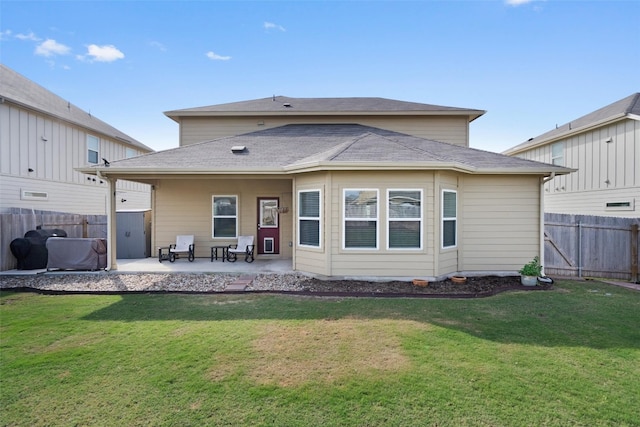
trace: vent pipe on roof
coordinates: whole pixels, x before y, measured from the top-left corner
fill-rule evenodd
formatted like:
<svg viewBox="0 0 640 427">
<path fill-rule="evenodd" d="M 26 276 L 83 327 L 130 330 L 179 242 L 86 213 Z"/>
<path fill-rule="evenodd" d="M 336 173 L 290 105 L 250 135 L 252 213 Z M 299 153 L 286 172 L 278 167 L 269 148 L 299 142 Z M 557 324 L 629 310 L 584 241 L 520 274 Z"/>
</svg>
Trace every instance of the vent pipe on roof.
<svg viewBox="0 0 640 427">
<path fill-rule="evenodd" d="M 246 146 L 232 146 L 231 149 L 232 153 L 236 154 L 240 154 L 246 152 Z"/>
</svg>

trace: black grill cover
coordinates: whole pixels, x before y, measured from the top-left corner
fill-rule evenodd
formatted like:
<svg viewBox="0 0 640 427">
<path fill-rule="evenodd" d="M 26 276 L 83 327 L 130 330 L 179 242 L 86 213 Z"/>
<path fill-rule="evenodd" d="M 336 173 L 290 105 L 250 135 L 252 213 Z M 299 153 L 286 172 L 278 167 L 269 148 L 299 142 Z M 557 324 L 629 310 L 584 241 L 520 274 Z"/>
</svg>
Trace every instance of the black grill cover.
<svg viewBox="0 0 640 427">
<path fill-rule="evenodd" d="M 28 231 L 23 238 L 14 239 L 10 244 L 10 250 L 17 260 L 17 266 L 18 270 L 25 270 L 42 269 L 47 267 L 48 257 L 48 252 L 46 246 L 46 240 L 50 237 L 67 237 L 66 231 L 59 229 L 38 229 Z"/>
</svg>

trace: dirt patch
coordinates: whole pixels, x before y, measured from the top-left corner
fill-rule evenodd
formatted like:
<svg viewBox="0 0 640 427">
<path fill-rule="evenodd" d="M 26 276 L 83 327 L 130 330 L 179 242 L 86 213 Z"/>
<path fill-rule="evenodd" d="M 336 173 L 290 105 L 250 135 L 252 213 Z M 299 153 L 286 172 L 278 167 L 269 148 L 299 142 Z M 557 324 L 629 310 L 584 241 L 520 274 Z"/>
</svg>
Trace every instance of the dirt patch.
<svg viewBox="0 0 640 427">
<path fill-rule="evenodd" d="M 253 349 L 257 357 L 249 361 L 249 375 L 258 384 L 273 384 L 283 387 L 294 387 L 309 382 L 337 383 L 354 378 L 397 373 L 410 368 L 410 360 L 403 352 L 399 336 L 405 331 L 423 327 L 411 321 L 367 320 L 349 318 L 345 319 L 326 319 L 295 325 L 269 324 L 260 331 L 260 337 L 254 341 Z"/>
</svg>

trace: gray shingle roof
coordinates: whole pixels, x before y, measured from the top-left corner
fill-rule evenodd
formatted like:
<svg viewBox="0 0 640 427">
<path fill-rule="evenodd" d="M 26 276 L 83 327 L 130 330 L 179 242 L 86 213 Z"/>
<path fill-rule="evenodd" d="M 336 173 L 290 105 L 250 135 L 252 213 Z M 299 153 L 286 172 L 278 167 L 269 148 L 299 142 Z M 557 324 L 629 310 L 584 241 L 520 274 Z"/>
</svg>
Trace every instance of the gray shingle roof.
<svg viewBox="0 0 640 427">
<path fill-rule="evenodd" d="M 154 151 L 135 139 L 110 125 L 93 116 L 18 73 L 3 64 L 0 64 L 0 97 L 50 116 L 54 116 L 59 119 L 94 131 L 129 144 L 145 151 Z"/>
<path fill-rule="evenodd" d="M 112 162 L 109 168 L 99 167 L 109 173 L 215 173 L 293 173 L 305 170 L 320 169 L 382 169 L 386 168 L 421 169 L 454 169 L 474 173 L 530 173 L 534 174 L 569 173 L 570 169 L 446 143 L 429 140 L 387 130 L 354 124 L 298 124 L 278 127 L 186 146 L 132 158 Z M 230 148 L 235 146 L 243 146 L 247 149 L 241 154 L 233 154 Z"/>
<path fill-rule="evenodd" d="M 640 116 L 640 93 L 635 93 L 631 95 L 588 114 L 578 118 L 511 148 L 503 152 L 513 154 L 544 143 L 558 138 L 567 136 L 577 132 L 583 131 L 590 126 L 616 119 L 627 117 L 630 115 Z"/>
<path fill-rule="evenodd" d="M 323 98 L 294 98 L 282 96 L 276 96 L 267 98 L 192 108 L 169 111 L 164 114 L 174 119 L 181 116 L 202 115 L 210 116 L 235 114 L 240 115 L 281 114 L 302 114 L 321 113 L 331 115 L 339 115 L 360 113 L 375 114 L 395 114 L 402 113 L 425 114 L 445 114 L 468 115 L 472 121 L 486 112 L 481 110 L 452 107 L 401 101 L 383 98 L 369 97 Z"/>
</svg>

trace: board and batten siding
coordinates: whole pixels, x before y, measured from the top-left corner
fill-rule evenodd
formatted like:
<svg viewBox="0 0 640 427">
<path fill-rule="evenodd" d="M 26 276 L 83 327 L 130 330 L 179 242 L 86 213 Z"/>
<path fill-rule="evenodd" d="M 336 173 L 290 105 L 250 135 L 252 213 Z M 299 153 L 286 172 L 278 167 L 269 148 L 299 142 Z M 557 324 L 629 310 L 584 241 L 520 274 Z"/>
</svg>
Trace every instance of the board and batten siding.
<svg viewBox="0 0 640 427">
<path fill-rule="evenodd" d="M 267 117 L 249 117 L 245 118 L 233 117 L 226 118 L 214 117 L 184 117 L 180 119 L 180 146 L 232 136 L 290 124 L 358 124 L 385 129 L 428 139 L 464 146 L 468 146 L 469 137 L 468 132 L 468 121 L 466 117 L 446 116 L 404 116 L 400 117 L 392 116 L 352 116 L 348 117 L 324 116 L 287 116 L 279 117 L 271 116 Z"/>
<path fill-rule="evenodd" d="M 12 207 L 85 214 L 106 214 L 105 197 L 109 189 L 106 182 L 101 183 L 99 178 L 77 172 L 75 168 L 87 166 L 87 134 L 98 137 L 100 146 L 99 159 L 103 157 L 111 161 L 125 158 L 127 147 L 132 148 L 138 154 L 144 153 L 140 150 L 86 129 L 12 105 L 8 102 L 0 105 L 0 209 Z M 117 201 L 121 204 L 117 209 L 148 209 L 150 205 L 150 187 L 145 184 L 119 180 L 116 185 L 118 193 Z M 47 200 L 25 200 L 21 196 L 23 190 L 49 193 Z"/>
<path fill-rule="evenodd" d="M 460 270 L 473 272 L 480 271 L 502 271 L 513 272 L 518 270 L 527 262 L 540 253 L 541 230 L 540 205 L 540 178 L 536 176 L 498 176 L 466 175 L 463 180 L 462 188 L 464 193 L 459 202 L 459 216 L 461 220 L 459 231 L 462 241 L 460 248 Z"/>
<path fill-rule="evenodd" d="M 292 257 L 292 248 L 288 242 L 293 242 L 292 225 L 294 215 L 292 207 L 292 179 L 253 178 L 249 179 L 226 178 L 176 179 L 168 179 L 158 180 L 155 186 L 155 206 L 153 210 L 152 230 L 153 236 L 153 250 L 156 255 L 158 247 L 165 247 L 175 242 L 177 235 L 194 235 L 196 257 L 208 258 L 210 254 L 210 247 L 214 245 L 227 245 L 237 243 L 237 239 L 212 239 L 212 195 L 238 195 L 238 235 L 257 235 L 257 197 L 279 197 L 281 207 L 289 207 L 289 212 L 279 215 L 280 237 L 280 254 L 268 256 L 286 259 Z"/>
<path fill-rule="evenodd" d="M 552 213 L 581 214 L 602 216 L 633 217 L 640 217 L 640 120 L 626 119 L 622 121 L 568 137 L 564 139 L 532 149 L 518 155 L 518 157 L 552 164 L 552 145 L 558 143 L 564 144 L 564 166 L 576 169 L 573 173 L 556 177 L 545 185 L 545 211 Z M 608 209 L 606 203 L 631 201 L 631 209 Z"/>
</svg>

